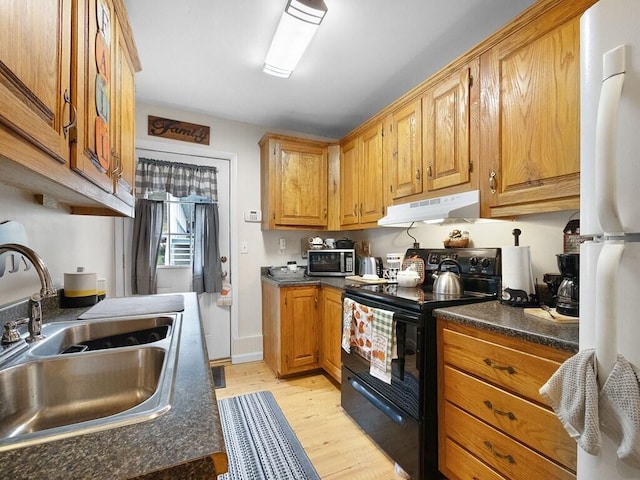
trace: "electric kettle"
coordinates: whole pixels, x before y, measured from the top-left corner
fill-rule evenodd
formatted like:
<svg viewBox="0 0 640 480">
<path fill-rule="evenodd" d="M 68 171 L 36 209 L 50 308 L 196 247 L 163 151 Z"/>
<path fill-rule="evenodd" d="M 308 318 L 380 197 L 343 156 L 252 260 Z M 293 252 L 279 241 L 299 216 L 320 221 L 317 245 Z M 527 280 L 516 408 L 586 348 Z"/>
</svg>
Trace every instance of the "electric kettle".
<svg viewBox="0 0 640 480">
<path fill-rule="evenodd" d="M 463 292 L 463 285 L 460 277 L 461 267 L 459 263 L 452 259 L 444 259 L 439 263 L 435 273 L 431 275 L 435 279 L 433 285 L 433 293 L 437 295 L 461 295 Z M 458 274 L 448 270 L 440 271 L 442 266 L 449 264 L 458 268 Z"/>
</svg>

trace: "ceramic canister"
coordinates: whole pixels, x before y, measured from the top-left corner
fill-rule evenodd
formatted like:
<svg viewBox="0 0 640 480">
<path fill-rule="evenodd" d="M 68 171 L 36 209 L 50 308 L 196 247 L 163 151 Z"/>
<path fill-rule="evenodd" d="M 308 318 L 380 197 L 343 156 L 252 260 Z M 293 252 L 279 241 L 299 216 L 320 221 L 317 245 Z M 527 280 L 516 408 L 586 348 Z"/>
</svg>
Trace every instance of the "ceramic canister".
<svg viewBox="0 0 640 480">
<path fill-rule="evenodd" d="M 65 307 L 83 307 L 95 305 L 98 299 L 97 290 L 97 274 L 81 271 L 70 273 L 64 273 L 64 279 L 63 302 Z"/>
</svg>

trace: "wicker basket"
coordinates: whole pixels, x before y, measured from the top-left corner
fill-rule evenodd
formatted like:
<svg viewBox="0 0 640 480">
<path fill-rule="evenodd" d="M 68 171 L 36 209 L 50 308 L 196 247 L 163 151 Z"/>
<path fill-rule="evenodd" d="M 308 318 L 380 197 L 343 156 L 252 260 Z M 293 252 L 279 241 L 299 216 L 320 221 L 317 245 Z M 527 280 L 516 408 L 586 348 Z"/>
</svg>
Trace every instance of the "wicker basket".
<svg viewBox="0 0 640 480">
<path fill-rule="evenodd" d="M 448 238 L 443 241 L 444 247 L 447 248 L 466 248 L 469 242 L 469 238 L 455 238 L 457 239 Z"/>
</svg>

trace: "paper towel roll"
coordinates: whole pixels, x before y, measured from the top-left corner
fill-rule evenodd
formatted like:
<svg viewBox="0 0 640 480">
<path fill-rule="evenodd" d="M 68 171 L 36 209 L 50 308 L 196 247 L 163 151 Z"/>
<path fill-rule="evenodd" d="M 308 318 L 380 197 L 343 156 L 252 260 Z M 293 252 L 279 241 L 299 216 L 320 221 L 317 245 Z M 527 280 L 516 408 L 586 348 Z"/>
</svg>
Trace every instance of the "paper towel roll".
<svg viewBox="0 0 640 480">
<path fill-rule="evenodd" d="M 530 246 L 509 246 L 502 248 L 502 299 L 508 303 L 513 304 L 527 304 L 530 300 L 530 295 L 535 294 L 535 289 L 531 261 Z"/>
</svg>

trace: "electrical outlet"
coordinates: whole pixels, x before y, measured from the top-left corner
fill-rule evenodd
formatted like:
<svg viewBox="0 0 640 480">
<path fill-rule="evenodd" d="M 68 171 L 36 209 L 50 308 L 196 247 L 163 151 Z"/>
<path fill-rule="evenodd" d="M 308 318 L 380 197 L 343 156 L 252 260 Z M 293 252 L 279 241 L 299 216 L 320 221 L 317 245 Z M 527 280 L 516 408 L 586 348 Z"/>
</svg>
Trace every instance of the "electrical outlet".
<svg viewBox="0 0 640 480">
<path fill-rule="evenodd" d="M 241 244 L 241 254 L 249 254 L 248 243 L 247 241 L 242 241 Z"/>
<path fill-rule="evenodd" d="M 280 238 L 279 241 L 279 252 L 280 254 L 284 254 L 286 250 L 286 239 L 284 238 Z"/>
</svg>

